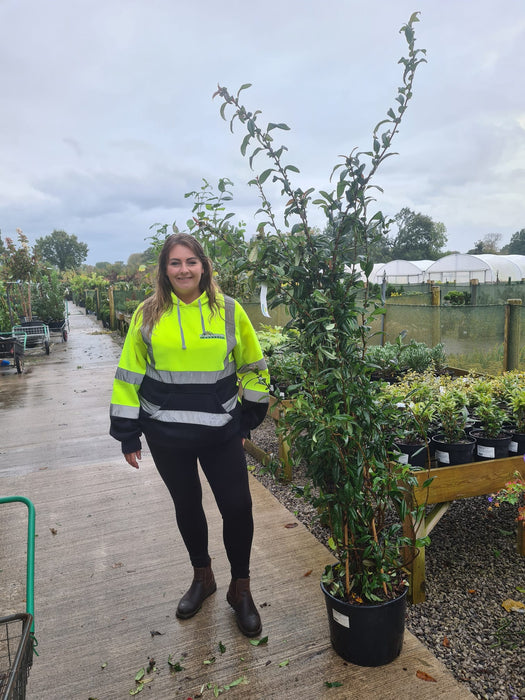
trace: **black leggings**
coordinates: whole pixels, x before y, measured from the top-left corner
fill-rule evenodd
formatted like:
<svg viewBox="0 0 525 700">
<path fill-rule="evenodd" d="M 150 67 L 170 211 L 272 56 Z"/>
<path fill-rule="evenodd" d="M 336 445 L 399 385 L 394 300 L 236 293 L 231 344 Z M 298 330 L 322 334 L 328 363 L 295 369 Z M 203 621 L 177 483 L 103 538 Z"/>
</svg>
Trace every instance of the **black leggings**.
<svg viewBox="0 0 525 700">
<path fill-rule="evenodd" d="M 208 547 L 208 525 L 202 505 L 202 490 L 197 465 L 198 460 L 211 488 L 223 520 L 223 539 L 233 578 L 249 578 L 250 555 L 253 536 L 253 525 L 252 506 L 245 455 L 241 437 L 236 435 L 232 440 L 217 445 L 191 448 L 167 447 L 148 442 L 154 462 L 173 499 L 178 527 L 194 567 L 205 567 L 211 562 Z"/>
</svg>

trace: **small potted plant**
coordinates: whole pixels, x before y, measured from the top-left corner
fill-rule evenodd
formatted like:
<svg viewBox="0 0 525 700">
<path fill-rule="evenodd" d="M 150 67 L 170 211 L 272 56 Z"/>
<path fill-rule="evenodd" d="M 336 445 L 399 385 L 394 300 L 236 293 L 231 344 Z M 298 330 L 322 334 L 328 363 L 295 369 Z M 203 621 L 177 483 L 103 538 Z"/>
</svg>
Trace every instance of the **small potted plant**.
<svg viewBox="0 0 525 700">
<path fill-rule="evenodd" d="M 478 460 L 482 460 L 507 457 L 509 453 L 509 449 L 512 433 L 504 429 L 504 425 L 507 418 L 507 414 L 505 410 L 499 406 L 495 398 L 491 395 L 486 394 L 480 396 L 475 411 L 475 416 L 479 419 L 481 423 L 480 427 L 471 430 L 470 435 L 476 439 L 476 454 Z"/>
<path fill-rule="evenodd" d="M 471 462 L 473 459 L 476 440 L 466 434 L 466 429 L 469 421 L 468 404 L 466 393 L 451 385 L 441 393 L 436 403 L 436 416 L 439 421 L 438 433 L 431 438 L 435 448 L 434 455 L 438 466 L 449 466 Z"/>
<path fill-rule="evenodd" d="M 488 509 L 491 511 L 495 508 L 499 508 L 502 503 L 505 503 L 518 506 L 516 520 L 518 527 L 518 551 L 525 552 L 525 480 L 520 472 L 516 471 L 513 476 L 513 479 L 506 483 L 504 487 L 497 492 L 492 494 L 488 497 L 489 505 Z"/>
<path fill-rule="evenodd" d="M 508 414 L 509 420 L 512 426 L 512 435 L 509 447 L 509 454 L 514 455 L 525 454 L 525 390 L 519 386 L 515 386 L 510 392 L 507 398 L 508 404 Z"/>
</svg>

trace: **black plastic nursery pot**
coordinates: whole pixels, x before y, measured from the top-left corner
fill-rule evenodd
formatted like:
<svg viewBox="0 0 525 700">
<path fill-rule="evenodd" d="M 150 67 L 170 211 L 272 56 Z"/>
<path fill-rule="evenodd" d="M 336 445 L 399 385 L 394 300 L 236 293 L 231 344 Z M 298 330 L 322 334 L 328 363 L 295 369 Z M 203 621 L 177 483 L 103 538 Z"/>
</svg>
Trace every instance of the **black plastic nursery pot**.
<svg viewBox="0 0 525 700">
<path fill-rule="evenodd" d="M 471 430 L 469 435 L 476 439 L 476 461 L 482 461 L 492 459 L 496 459 L 508 457 L 510 444 L 512 437 L 511 433 L 502 434 L 500 437 L 494 438 L 485 437 L 483 430 Z"/>
<path fill-rule="evenodd" d="M 511 440 L 509 444 L 509 455 L 512 456 L 525 454 L 525 433 L 513 433 Z"/>
<path fill-rule="evenodd" d="M 437 435 L 431 438 L 433 444 L 435 448 L 434 455 L 438 467 L 465 464 L 473 461 L 476 444 L 475 438 L 466 436 L 462 442 L 450 443 L 445 440 L 443 435 Z"/>
<path fill-rule="evenodd" d="M 406 464 L 416 467 L 428 467 L 428 452 L 427 445 L 424 443 L 411 444 L 398 442 L 396 440 L 396 447 L 399 449 L 400 453 L 397 457 L 397 461 Z"/>
<path fill-rule="evenodd" d="M 321 588 L 325 597 L 332 646 L 337 654 L 347 661 L 356 665 L 372 667 L 386 665 L 399 656 L 403 645 L 406 613 L 406 603 L 408 588 L 407 586 L 401 595 L 390 601 L 374 605 L 352 604 L 338 599 L 331 595 L 321 582 Z"/>
</svg>

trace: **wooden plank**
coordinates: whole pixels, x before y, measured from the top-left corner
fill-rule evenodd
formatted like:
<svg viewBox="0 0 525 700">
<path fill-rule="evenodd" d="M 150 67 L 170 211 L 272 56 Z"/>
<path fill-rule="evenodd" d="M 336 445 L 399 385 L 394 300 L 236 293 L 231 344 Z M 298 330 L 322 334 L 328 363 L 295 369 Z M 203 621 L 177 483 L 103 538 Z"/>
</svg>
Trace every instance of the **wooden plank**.
<svg viewBox="0 0 525 700">
<path fill-rule="evenodd" d="M 515 456 L 506 458 L 474 462 L 467 464 L 432 469 L 414 473 L 418 480 L 420 487 L 413 490 L 417 502 L 432 504 L 489 494 L 503 487 L 505 483 L 511 479 L 515 471 L 523 471 L 523 456 Z M 422 488 L 421 485 L 429 478 L 434 479 L 428 488 Z"/>
</svg>

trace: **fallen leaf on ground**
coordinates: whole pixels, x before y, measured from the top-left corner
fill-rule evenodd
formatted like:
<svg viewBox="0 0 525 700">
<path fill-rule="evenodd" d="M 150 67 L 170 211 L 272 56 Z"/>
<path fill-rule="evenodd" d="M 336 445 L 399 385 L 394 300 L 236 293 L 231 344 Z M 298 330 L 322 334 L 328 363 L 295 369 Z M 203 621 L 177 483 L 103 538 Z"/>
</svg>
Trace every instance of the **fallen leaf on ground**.
<svg viewBox="0 0 525 700">
<path fill-rule="evenodd" d="M 304 577 L 307 577 L 311 575 L 313 570 L 312 571 L 311 569 L 307 571 L 304 575 Z"/>
<path fill-rule="evenodd" d="M 287 525 L 286 523 L 284 527 L 290 529 L 294 528 L 298 526 L 298 523 L 288 523 Z"/>
<path fill-rule="evenodd" d="M 437 682 L 436 679 L 431 676 L 425 672 L 419 670 L 416 672 L 416 676 L 420 679 L 426 681 L 433 682 Z"/>
<path fill-rule="evenodd" d="M 444 636 L 442 643 L 443 646 L 449 648 L 450 646 L 450 641 L 447 636 Z"/>
<path fill-rule="evenodd" d="M 513 599 L 508 599 L 502 602 L 502 607 L 508 612 L 525 612 L 525 606 L 522 602 L 511 600 Z"/>
<path fill-rule="evenodd" d="M 50 532 L 54 535 L 56 535 L 58 531 L 54 528 L 50 528 Z"/>
</svg>

